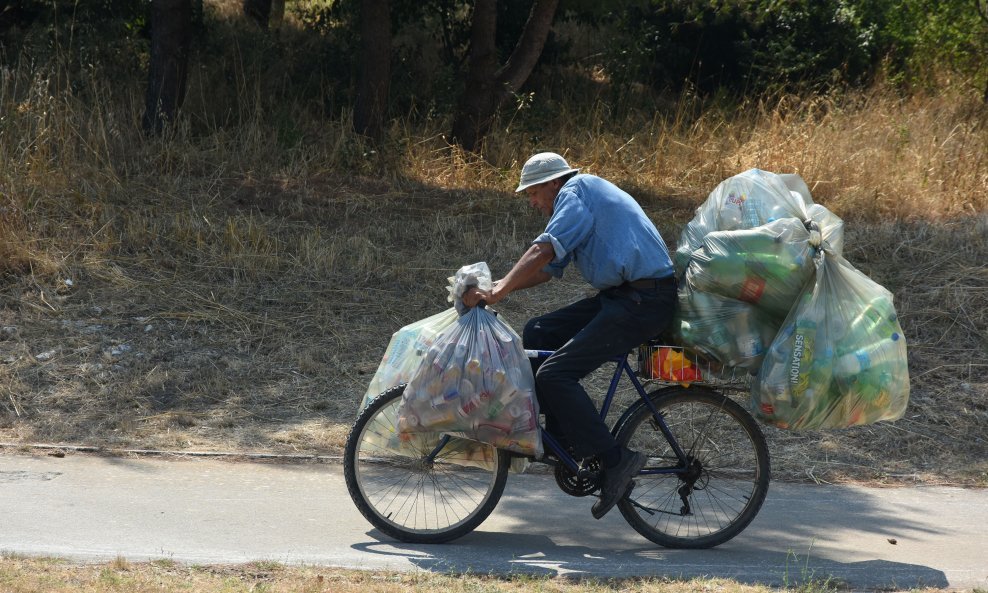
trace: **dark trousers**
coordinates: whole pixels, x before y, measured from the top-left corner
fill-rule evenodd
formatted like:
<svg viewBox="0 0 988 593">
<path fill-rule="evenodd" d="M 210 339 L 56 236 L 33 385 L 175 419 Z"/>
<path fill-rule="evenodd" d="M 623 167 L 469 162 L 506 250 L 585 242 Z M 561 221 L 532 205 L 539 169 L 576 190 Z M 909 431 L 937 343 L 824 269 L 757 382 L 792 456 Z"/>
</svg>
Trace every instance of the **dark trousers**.
<svg viewBox="0 0 988 593">
<path fill-rule="evenodd" d="M 593 401 L 580 384 L 581 380 L 605 363 L 658 335 L 668 327 L 674 313 L 677 292 L 673 286 L 642 290 L 623 287 L 609 289 L 553 312 L 532 319 L 526 324 L 523 334 L 524 348 L 556 351 L 553 355 L 541 361 L 533 360 L 537 395 L 541 410 L 546 416 L 546 428 L 553 436 L 562 438 L 573 450 L 577 458 L 599 454 L 612 448 L 617 444 L 600 415 Z"/>
</svg>

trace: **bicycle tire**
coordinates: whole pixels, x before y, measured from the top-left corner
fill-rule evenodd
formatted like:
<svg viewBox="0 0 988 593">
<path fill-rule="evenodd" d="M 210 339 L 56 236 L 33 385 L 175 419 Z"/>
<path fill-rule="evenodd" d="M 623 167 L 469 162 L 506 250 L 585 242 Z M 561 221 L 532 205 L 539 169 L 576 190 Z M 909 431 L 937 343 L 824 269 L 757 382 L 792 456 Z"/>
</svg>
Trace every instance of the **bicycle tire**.
<svg viewBox="0 0 988 593">
<path fill-rule="evenodd" d="M 511 457 L 506 452 L 474 441 L 454 438 L 446 445 L 432 463 L 422 463 L 439 442 L 440 434 L 416 435 L 409 440 L 399 440 L 397 411 L 405 386 L 399 385 L 377 396 L 359 415 L 348 437 L 344 454 L 344 475 L 349 494 L 362 515 L 381 532 L 400 541 L 411 543 L 444 543 L 466 535 L 482 523 L 494 509 L 504 490 Z M 474 461 L 479 453 L 489 460 L 493 467 L 478 467 Z"/>
<path fill-rule="evenodd" d="M 697 549 L 714 547 L 731 539 L 743 531 L 758 513 L 766 497 L 770 478 L 770 462 L 767 444 L 758 424 L 742 406 L 724 395 L 702 387 L 670 387 L 651 392 L 649 396 L 689 459 L 692 471 L 686 474 L 639 474 L 630 497 L 619 502 L 619 508 L 628 523 L 642 536 L 663 547 Z M 645 453 L 650 459 L 644 471 L 652 467 L 676 465 L 677 457 L 644 401 L 639 401 L 616 430 L 616 439 L 629 448 Z"/>
</svg>

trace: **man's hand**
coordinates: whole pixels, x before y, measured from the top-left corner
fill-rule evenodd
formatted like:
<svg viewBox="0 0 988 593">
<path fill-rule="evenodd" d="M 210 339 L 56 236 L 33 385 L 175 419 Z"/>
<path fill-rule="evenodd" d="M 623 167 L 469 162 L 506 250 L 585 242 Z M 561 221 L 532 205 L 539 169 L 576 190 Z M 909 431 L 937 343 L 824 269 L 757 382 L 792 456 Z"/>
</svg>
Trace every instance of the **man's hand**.
<svg viewBox="0 0 988 593">
<path fill-rule="evenodd" d="M 489 305 L 493 305 L 501 299 L 496 297 L 495 296 L 495 291 L 486 291 L 474 286 L 467 289 L 462 296 L 463 303 L 468 307 L 472 308 L 478 305 L 483 300 Z"/>
<path fill-rule="evenodd" d="M 513 291 L 532 287 L 550 280 L 551 275 L 543 270 L 544 266 L 554 259 L 554 250 L 551 243 L 534 243 L 518 261 L 504 278 L 494 282 L 492 290 L 488 291 L 473 287 L 466 290 L 462 297 L 462 302 L 470 308 L 475 307 L 482 299 L 488 305 L 493 305 L 499 302 Z"/>
</svg>

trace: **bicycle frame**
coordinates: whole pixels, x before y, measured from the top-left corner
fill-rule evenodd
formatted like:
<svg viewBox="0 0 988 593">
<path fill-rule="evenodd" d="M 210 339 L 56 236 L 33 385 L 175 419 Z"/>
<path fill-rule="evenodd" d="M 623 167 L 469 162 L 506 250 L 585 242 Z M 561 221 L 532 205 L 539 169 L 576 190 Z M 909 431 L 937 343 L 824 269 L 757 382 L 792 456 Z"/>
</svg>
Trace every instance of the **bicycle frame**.
<svg viewBox="0 0 988 593">
<path fill-rule="evenodd" d="M 641 475 L 678 474 L 686 472 L 689 466 L 688 458 L 669 428 L 662 414 L 658 412 L 628 361 L 627 354 L 612 359 L 616 366 L 599 413 L 601 418 L 605 422 L 622 376 L 627 375 L 642 401 L 650 409 L 653 419 L 678 458 L 679 464 L 675 466 L 659 467 L 646 467 L 641 471 Z M 576 474 L 581 470 L 580 465 L 545 428 L 540 426 L 540 431 L 544 446 L 548 447 L 558 456 L 559 460 Z M 555 351 L 533 350 L 526 350 L 526 355 L 531 359 L 544 359 L 552 355 Z"/>
</svg>

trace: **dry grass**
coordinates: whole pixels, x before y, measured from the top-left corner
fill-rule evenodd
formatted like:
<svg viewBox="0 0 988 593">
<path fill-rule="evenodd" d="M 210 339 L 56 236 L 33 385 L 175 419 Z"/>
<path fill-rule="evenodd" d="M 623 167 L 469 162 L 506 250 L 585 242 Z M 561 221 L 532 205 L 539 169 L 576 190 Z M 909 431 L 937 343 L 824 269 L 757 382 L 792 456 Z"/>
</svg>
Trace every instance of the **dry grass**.
<svg viewBox="0 0 988 593">
<path fill-rule="evenodd" d="M 237 566 L 184 566 L 165 560 L 146 563 L 131 563 L 122 559 L 102 565 L 78 565 L 55 559 L 33 559 L 5 556 L 0 558 L 0 588 L 9 593 L 105 593 L 124 591 L 129 593 L 194 591 L 202 593 L 266 592 L 271 593 L 422 593 L 441 590 L 451 593 L 704 593 L 763 593 L 781 590 L 742 584 L 726 579 L 625 579 L 602 581 L 518 575 L 504 578 L 479 575 L 449 575 L 430 573 L 399 573 L 352 571 L 329 568 L 297 567 L 261 562 Z M 839 589 L 833 583 L 811 581 L 794 588 L 785 588 L 780 591 L 798 593 L 829 593 Z M 932 593 L 935 589 L 921 590 Z"/>
<path fill-rule="evenodd" d="M 614 116 L 604 102 L 564 103 L 548 121 L 524 109 L 508 117 L 490 138 L 482 158 L 448 147 L 441 136 L 449 122 L 396 119 L 388 140 L 376 149 L 348 132 L 347 122 L 300 115 L 294 126 L 305 131 L 299 145 L 280 146 L 278 125 L 256 115 L 238 129 L 184 126 L 165 139 L 145 140 L 136 132 L 141 92 L 92 78 L 82 93 L 59 90 L 45 73 L 15 70 L 0 77 L 0 402 L 0 440 L 16 443 L 51 442 L 134 448 L 336 454 L 392 331 L 445 307 L 445 278 L 463 264 L 487 260 L 496 274 L 504 273 L 544 222 L 511 194 L 521 161 L 537 149 L 564 151 L 572 161 L 633 191 L 671 244 L 709 191 L 722 179 L 748 168 L 800 172 L 821 202 L 848 220 L 847 257 L 894 293 L 909 343 L 913 394 L 907 416 L 897 423 L 822 433 L 769 432 L 777 478 L 988 485 L 988 271 L 988 127 L 983 104 L 947 89 L 939 96 L 901 98 L 886 90 L 800 101 L 789 97 L 729 109 L 687 97 L 667 109 Z M 567 302 L 586 291 L 575 278 L 512 296 L 501 311 L 518 329 L 527 317 Z M 207 79 L 193 78 L 189 102 L 206 101 Z"/>
</svg>

